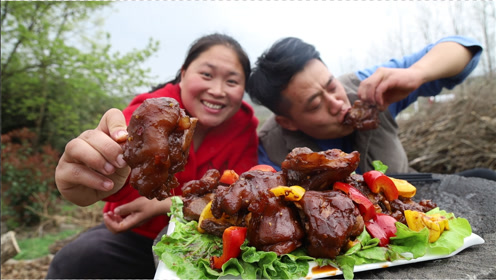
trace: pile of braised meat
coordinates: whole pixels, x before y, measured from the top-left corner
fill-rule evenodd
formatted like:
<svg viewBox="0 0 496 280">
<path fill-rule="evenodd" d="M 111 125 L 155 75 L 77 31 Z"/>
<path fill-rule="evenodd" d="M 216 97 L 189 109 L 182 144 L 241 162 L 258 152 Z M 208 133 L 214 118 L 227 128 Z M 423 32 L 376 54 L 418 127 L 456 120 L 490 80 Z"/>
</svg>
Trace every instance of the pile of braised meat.
<svg viewBox="0 0 496 280">
<path fill-rule="evenodd" d="M 357 189 L 372 202 L 376 212 L 383 212 L 406 224 L 403 212 L 407 209 L 426 212 L 437 206 L 427 199 L 418 203 L 409 198 L 399 196 L 396 200 L 388 200 L 384 194 L 371 192 L 364 181 L 363 176 L 354 173 L 358 165 L 360 157 L 358 152 L 346 153 L 336 149 L 320 152 L 313 152 L 307 148 L 295 148 L 282 164 L 282 171 L 278 172 L 251 170 L 242 174 L 231 184 L 222 183 L 220 171 L 210 170 L 199 180 L 190 181 L 183 186 L 184 215 L 187 220 L 197 220 L 202 230 L 213 235 L 222 236 L 225 229 L 231 226 L 240 226 L 247 227 L 247 238 L 251 246 L 264 251 L 273 251 L 280 255 L 289 253 L 303 245 L 310 257 L 334 258 L 349 247 L 351 242 L 364 230 L 364 219 L 355 202 L 345 193 L 339 190 L 333 190 L 333 185 L 337 182 L 347 183 Z M 277 196 L 270 190 L 280 186 L 295 186 L 302 186 L 305 190 L 304 195 L 298 201 L 288 201 L 282 196 Z M 210 202 L 211 216 L 206 216 L 201 213 Z"/>
</svg>

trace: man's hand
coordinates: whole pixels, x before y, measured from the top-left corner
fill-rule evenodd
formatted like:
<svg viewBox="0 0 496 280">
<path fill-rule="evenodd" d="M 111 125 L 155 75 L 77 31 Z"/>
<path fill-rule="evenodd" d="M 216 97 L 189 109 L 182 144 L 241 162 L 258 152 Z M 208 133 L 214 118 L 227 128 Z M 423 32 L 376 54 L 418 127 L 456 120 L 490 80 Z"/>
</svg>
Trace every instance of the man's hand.
<svg viewBox="0 0 496 280">
<path fill-rule="evenodd" d="M 55 176 L 56 185 L 60 192 L 65 198 L 74 203 L 81 206 L 86 206 L 94 203 L 118 191 L 124 185 L 130 172 L 130 168 L 123 159 L 123 151 L 121 145 L 127 138 L 126 123 L 123 113 L 117 109 L 111 109 L 103 115 L 97 128 L 93 130 L 88 130 L 84 132 L 78 137 L 70 141 L 66 146 L 65 151 L 60 159 L 56 169 Z"/>
<path fill-rule="evenodd" d="M 113 212 L 108 212 L 103 214 L 103 219 L 105 224 L 110 231 L 114 233 L 118 233 L 129 230 L 146 222 L 152 218 L 159 215 L 163 215 L 170 211 L 171 199 L 169 198 L 162 201 L 155 199 L 150 200 L 145 197 L 139 197 L 131 202 L 117 207 Z"/>
<path fill-rule="evenodd" d="M 361 82 L 357 93 L 360 99 L 369 104 L 375 105 L 382 111 L 386 109 L 391 104 L 405 98 L 424 83 L 424 80 L 421 72 L 414 68 L 401 69 L 395 68 L 378 68 L 376 72 L 366 79 Z"/>
<path fill-rule="evenodd" d="M 452 77 L 462 72 L 472 58 L 473 55 L 470 49 L 455 42 L 442 42 L 436 45 L 419 60 L 410 67 L 405 69 L 399 68 L 378 68 L 374 74 L 361 82 L 357 93 L 360 99 L 370 104 L 377 105 L 380 110 L 385 110 L 392 103 L 402 100 L 424 83 L 444 78 Z"/>
</svg>

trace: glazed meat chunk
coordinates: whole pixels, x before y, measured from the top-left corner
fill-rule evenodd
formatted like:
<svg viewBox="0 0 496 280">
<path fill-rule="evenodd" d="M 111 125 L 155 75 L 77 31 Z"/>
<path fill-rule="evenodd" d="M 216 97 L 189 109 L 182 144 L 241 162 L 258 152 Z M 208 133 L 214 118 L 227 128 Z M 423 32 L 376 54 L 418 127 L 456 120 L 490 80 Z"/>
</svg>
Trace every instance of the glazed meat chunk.
<svg viewBox="0 0 496 280">
<path fill-rule="evenodd" d="M 304 234 L 297 212 L 289 206 L 280 198 L 274 196 L 269 190 L 272 188 L 286 185 L 286 180 L 281 172 L 274 173 L 269 171 L 253 170 L 241 174 L 239 180 L 229 186 L 225 186 L 219 185 L 216 191 L 214 199 L 212 203 L 211 210 L 214 217 L 219 218 L 226 214 L 230 216 L 245 214 L 245 222 L 248 226 L 247 237 L 251 245 L 255 247 L 259 250 L 269 251 L 273 251 L 279 254 L 289 253 L 301 245 L 301 240 Z"/>
<path fill-rule="evenodd" d="M 140 195 L 144 196 L 150 199 L 156 198 L 162 200 L 170 196 L 173 189 L 180 185 L 174 175 L 178 172 L 183 170 L 186 163 L 192 138 L 196 125 L 197 119 L 188 117 L 175 99 L 163 97 L 164 98 L 153 98 L 145 100 L 134 112 L 127 128 L 129 136 L 124 146 L 124 159 L 131 168 L 130 184 L 139 191 Z"/>
<path fill-rule="evenodd" d="M 281 165 L 283 171 L 288 180 L 288 185 L 299 185 L 308 190 L 324 190 L 331 189 L 334 182 L 342 181 L 348 177 L 358 167 L 360 156 L 358 152 L 354 151 L 348 154 L 338 149 L 333 149 L 320 152 L 314 152 L 306 147 L 304 148 L 296 148 L 291 151 Z"/>
<path fill-rule="evenodd" d="M 285 177 L 280 173 L 274 173 L 266 171 L 256 170 L 244 172 L 236 182 L 229 186 L 219 185 L 216 190 L 214 199 L 212 203 L 211 210 L 214 217 L 221 218 L 223 213 L 230 215 L 234 215 L 240 212 L 246 213 L 249 211 L 260 211 L 256 204 L 262 203 L 263 204 L 266 197 L 265 193 L 271 188 L 286 185 Z"/>
<path fill-rule="evenodd" d="M 194 220 L 198 221 L 201 214 L 203 210 L 208 203 L 213 200 L 215 190 L 219 184 L 219 180 L 221 176 L 219 171 L 215 169 L 210 169 L 203 175 L 201 179 L 197 180 L 193 180 L 188 182 L 184 184 L 182 188 L 183 202 L 183 210 L 184 218 L 189 221 Z"/>
<path fill-rule="evenodd" d="M 360 100 L 356 100 L 353 105 L 353 106 L 347 113 L 343 122 L 344 125 L 349 125 L 358 130 L 368 130 L 377 128 L 379 124 L 379 111 L 376 106 L 365 103 Z"/>
<path fill-rule="evenodd" d="M 183 185 L 182 190 L 183 196 L 187 197 L 194 196 L 200 196 L 204 195 L 208 193 L 212 193 L 217 187 L 219 185 L 219 181 L 221 176 L 219 171 L 215 169 L 207 170 L 200 180 L 193 180 L 188 182 Z"/>
<path fill-rule="evenodd" d="M 301 200 L 294 203 L 300 208 L 304 215 L 304 225 L 306 236 L 306 247 L 308 255 L 317 258 L 335 258 L 347 244 L 350 238 L 358 236 L 363 230 L 364 224 L 363 219 L 358 210 L 351 199 L 340 191 L 307 191 Z"/>
<path fill-rule="evenodd" d="M 272 251 L 280 255 L 290 253 L 302 245 L 302 240 L 304 236 L 304 231 L 297 212 L 295 208 L 288 205 L 283 199 L 274 196 L 266 192 L 267 198 L 264 204 L 257 204 L 260 208 L 255 212 L 251 212 L 247 233 L 247 237 L 251 245 L 262 251 Z"/>
</svg>

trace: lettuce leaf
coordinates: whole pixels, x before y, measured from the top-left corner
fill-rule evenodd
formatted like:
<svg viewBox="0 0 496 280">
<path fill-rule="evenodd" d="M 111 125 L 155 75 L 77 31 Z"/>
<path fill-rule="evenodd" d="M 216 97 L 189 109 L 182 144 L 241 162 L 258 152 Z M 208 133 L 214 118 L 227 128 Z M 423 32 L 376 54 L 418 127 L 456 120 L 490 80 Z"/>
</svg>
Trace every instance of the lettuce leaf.
<svg viewBox="0 0 496 280">
<path fill-rule="evenodd" d="M 429 244 L 428 254 L 433 255 L 447 255 L 452 253 L 464 244 L 464 238 L 469 236 L 473 233 L 470 225 L 467 219 L 463 218 L 456 218 L 454 214 L 436 208 L 426 213 L 429 214 L 434 214 L 438 213 L 448 218 L 449 225 L 450 229 L 444 231 L 438 240 L 434 242 Z"/>
</svg>

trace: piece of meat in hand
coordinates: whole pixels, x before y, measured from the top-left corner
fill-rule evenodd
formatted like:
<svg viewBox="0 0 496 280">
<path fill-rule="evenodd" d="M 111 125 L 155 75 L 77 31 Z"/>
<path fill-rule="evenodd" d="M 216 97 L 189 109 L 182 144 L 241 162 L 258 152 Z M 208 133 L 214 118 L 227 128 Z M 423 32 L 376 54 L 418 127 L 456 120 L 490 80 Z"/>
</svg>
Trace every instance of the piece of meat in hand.
<svg viewBox="0 0 496 280">
<path fill-rule="evenodd" d="M 369 130 L 377 128 L 379 124 L 379 111 L 377 107 L 361 101 L 362 100 L 356 100 L 351 109 L 347 113 L 342 124 L 351 126 L 357 130 Z"/>
<path fill-rule="evenodd" d="M 363 231 L 364 225 L 363 219 L 353 202 L 348 196 L 340 191 L 307 191 L 301 200 L 294 203 L 301 209 L 304 215 L 304 225 L 306 236 L 306 247 L 308 255 L 317 258 L 329 258 L 333 259 L 340 253 L 342 249 L 346 248 L 350 239 L 357 236 Z"/>
<path fill-rule="evenodd" d="M 348 154 L 338 149 L 331 149 L 326 151 L 316 152 L 306 148 L 296 148 L 291 151 L 281 165 L 281 169 L 288 180 L 288 185 L 298 185 L 308 190 L 324 190 L 331 189 L 334 182 L 345 180 L 359 165 L 360 155 L 356 150 Z"/>
<path fill-rule="evenodd" d="M 124 146 L 124 159 L 131 168 L 130 184 L 139 191 L 140 195 L 144 196 L 150 199 L 156 198 L 162 200 L 170 196 L 173 189 L 180 185 L 174 175 L 178 172 L 183 170 L 186 163 L 192 138 L 196 125 L 197 119 L 188 117 L 175 99 L 164 97 L 146 99 L 134 112 L 127 128 L 129 136 Z"/>
</svg>

